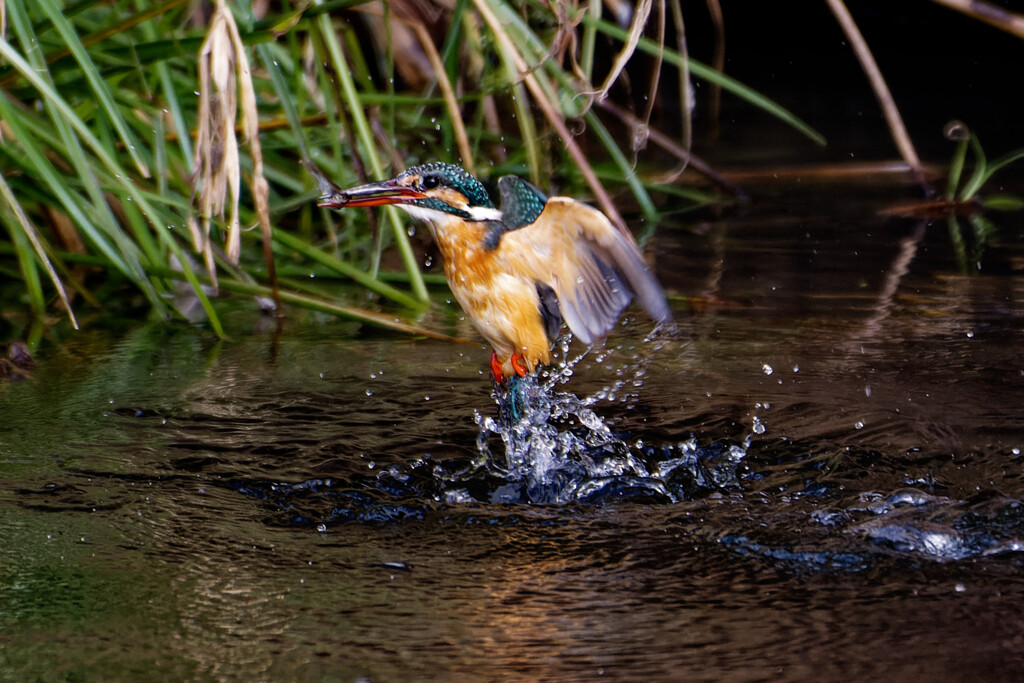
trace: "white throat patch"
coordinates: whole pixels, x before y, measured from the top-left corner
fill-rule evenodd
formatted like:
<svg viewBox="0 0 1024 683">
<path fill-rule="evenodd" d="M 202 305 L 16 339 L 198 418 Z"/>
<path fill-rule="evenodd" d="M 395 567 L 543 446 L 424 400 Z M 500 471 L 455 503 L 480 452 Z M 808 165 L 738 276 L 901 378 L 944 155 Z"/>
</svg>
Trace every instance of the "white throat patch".
<svg viewBox="0 0 1024 683">
<path fill-rule="evenodd" d="M 409 204 L 399 204 L 398 206 L 416 220 L 432 223 L 443 223 L 457 218 L 456 215 L 435 209 Z M 468 220 L 475 221 L 500 221 L 503 213 L 498 209 L 486 207 L 467 207 L 466 212 L 470 214 Z"/>
</svg>

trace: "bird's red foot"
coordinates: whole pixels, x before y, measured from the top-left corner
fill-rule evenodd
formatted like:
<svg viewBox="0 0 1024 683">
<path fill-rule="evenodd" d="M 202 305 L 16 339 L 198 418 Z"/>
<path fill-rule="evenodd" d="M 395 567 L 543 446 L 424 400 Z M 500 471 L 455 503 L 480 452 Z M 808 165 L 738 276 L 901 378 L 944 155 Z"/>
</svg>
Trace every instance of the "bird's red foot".
<svg viewBox="0 0 1024 683">
<path fill-rule="evenodd" d="M 522 354 L 517 352 L 511 356 L 510 361 L 515 372 L 521 377 L 525 377 L 528 373 L 528 366 Z"/>
<path fill-rule="evenodd" d="M 505 375 L 502 361 L 497 356 L 496 352 L 492 352 L 490 362 L 490 366 L 493 378 L 496 383 L 500 384 L 505 381 Z M 529 372 L 529 368 L 522 354 L 517 352 L 510 357 L 510 363 L 515 373 L 521 377 L 525 377 Z"/>
<path fill-rule="evenodd" d="M 504 376 L 503 365 L 497 356 L 496 352 L 493 352 L 490 360 L 490 367 L 492 372 L 492 376 L 495 382 L 499 384 L 504 381 Z"/>
</svg>

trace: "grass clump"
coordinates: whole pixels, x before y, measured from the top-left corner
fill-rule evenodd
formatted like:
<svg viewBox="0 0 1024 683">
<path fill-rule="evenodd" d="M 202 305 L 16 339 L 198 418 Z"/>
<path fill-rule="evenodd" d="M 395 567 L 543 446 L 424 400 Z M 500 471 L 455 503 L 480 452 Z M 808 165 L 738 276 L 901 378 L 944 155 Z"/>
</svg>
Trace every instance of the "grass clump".
<svg viewBox="0 0 1024 683">
<path fill-rule="evenodd" d="M 615 223 L 624 224 L 605 182 L 627 188 L 647 219 L 657 218 L 650 186 L 637 170 L 639 148 L 650 141 L 723 188 L 729 186 L 690 153 L 687 135 L 675 140 L 651 128 L 651 107 L 637 115 L 622 99 L 621 73 L 637 59 L 654 66 L 653 95 L 661 71 L 676 68 L 684 85 L 692 74 L 780 116 L 814 140 L 820 136 L 792 115 L 716 71 L 687 58 L 678 3 L 667 20 L 664 3 L 639 2 L 631 15 L 609 20 L 597 2 L 589 5 L 504 0 L 457 0 L 453 3 L 316 1 L 305 2 L 191 1 L 3 0 L 7 23 L 0 44 L 0 154 L 4 161 L 0 184 L 0 273 L 18 281 L 33 318 L 45 319 L 56 306 L 76 325 L 82 311 L 101 307 L 120 292 L 141 294 L 153 316 L 182 317 L 196 307 L 213 332 L 224 334 L 213 297 L 229 292 L 256 296 L 270 311 L 298 305 L 404 331 L 430 332 L 415 320 L 431 299 L 415 246 L 394 207 L 381 213 L 382 225 L 355 212 L 331 215 L 314 206 L 315 185 L 300 163 L 314 163 L 342 186 L 388 176 L 409 163 L 438 159 L 453 161 L 482 176 L 514 171 L 541 184 L 578 184 Z M 361 307 L 295 273 L 316 274 L 316 282 L 351 282 L 371 306 Z M 694 203 L 713 201 L 714 194 L 688 193 Z M 678 111 L 689 111 L 685 86 Z M 601 58 L 609 45 L 614 47 L 613 59 Z"/>
</svg>

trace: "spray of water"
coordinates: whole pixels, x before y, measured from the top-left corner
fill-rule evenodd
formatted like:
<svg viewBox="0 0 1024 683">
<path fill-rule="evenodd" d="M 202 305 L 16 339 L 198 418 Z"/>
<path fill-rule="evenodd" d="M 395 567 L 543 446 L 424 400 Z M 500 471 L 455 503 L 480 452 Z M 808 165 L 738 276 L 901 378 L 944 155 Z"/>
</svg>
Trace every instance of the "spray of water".
<svg viewBox="0 0 1024 683">
<path fill-rule="evenodd" d="M 489 502 L 562 503 L 628 495 L 676 502 L 695 488 L 719 488 L 735 478 L 736 449 L 746 453 L 746 443 L 721 456 L 731 466 L 718 470 L 692 439 L 662 446 L 625 441 L 595 412 L 594 406 L 603 401 L 618 401 L 629 405 L 637 401 L 650 361 L 668 340 L 663 331 L 656 329 L 643 343 L 631 360 L 616 371 L 616 381 L 589 395 L 580 397 L 562 387 L 574 374 L 576 366 L 587 356 L 603 363 L 609 352 L 599 346 L 574 357 L 569 354 L 570 337 L 566 336 L 556 344 L 554 363 L 536 376 L 518 377 L 494 390 L 497 415 L 474 414 L 480 430 L 477 441 L 478 455 L 469 469 L 451 475 L 441 497 L 450 502 L 466 502 L 480 499 L 470 495 L 461 483 L 484 475 L 497 483 L 489 489 Z"/>
</svg>

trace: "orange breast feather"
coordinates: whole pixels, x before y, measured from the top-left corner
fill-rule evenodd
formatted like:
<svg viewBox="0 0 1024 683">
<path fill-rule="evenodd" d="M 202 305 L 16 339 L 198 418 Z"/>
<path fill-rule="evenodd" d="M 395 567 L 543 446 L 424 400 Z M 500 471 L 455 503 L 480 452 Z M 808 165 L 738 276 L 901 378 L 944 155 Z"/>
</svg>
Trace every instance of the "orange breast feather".
<svg viewBox="0 0 1024 683">
<path fill-rule="evenodd" d="M 493 347 L 499 358 L 507 366 L 506 374 L 513 373 L 508 360 L 516 351 L 522 355 L 531 371 L 538 365 L 550 362 L 550 342 L 546 335 L 534 273 L 525 254 L 516 253 L 523 245 L 505 243 L 510 233 L 504 234 L 497 249 L 489 250 L 483 244 L 487 226 L 481 223 L 464 222 L 437 231 L 437 240 L 444 264 L 446 276 L 453 294 L 474 325 Z"/>
</svg>

